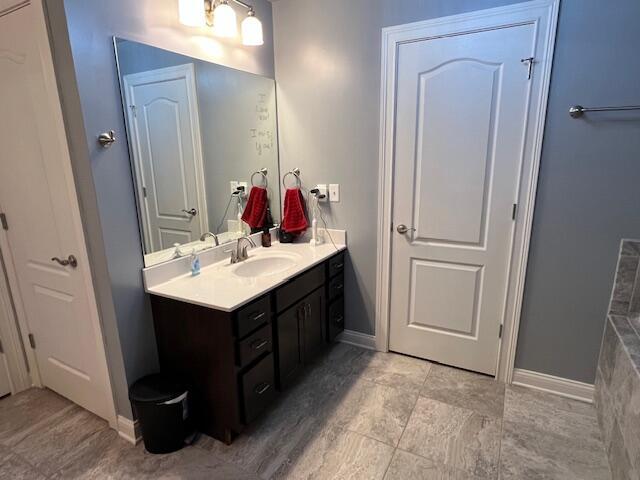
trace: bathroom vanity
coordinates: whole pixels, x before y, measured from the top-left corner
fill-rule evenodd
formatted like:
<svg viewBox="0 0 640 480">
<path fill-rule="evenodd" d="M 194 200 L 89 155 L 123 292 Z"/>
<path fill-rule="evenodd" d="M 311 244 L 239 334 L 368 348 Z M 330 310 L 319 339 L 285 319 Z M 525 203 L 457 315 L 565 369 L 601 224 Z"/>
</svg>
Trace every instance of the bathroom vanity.
<svg viewBox="0 0 640 480">
<path fill-rule="evenodd" d="M 281 191 L 294 176 L 298 189 L 305 184 L 299 168 L 282 175 L 277 150 L 276 91 L 274 79 L 220 65 L 123 38 L 114 38 L 136 199 L 145 268 L 143 274 L 146 292 L 150 293 L 161 372 L 176 374 L 189 384 L 191 413 L 199 430 L 228 443 L 256 418 L 344 328 L 343 268 L 346 232 L 332 229 L 326 243 L 312 246 L 307 239 L 291 244 L 274 243 L 271 247 L 249 249 L 248 258 L 237 253 L 242 239 L 252 231 L 275 230 L 274 225 L 282 223 Z M 261 225 L 250 225 L 243 218 L 253 186 L 266 193 Z M 192 277 L 190 256 L 198 254 L 201 267 L 200 274 Z M 234 249 L 234 263 L 230 263 L 229 249 Z M 260 243 L 260 234 L 250 236 L 255 243 Z"/>
<path fill-rule="evenodd" d="M 198 277 L 184 275 L 147 287 L 151 299 L 161 371 L 177 375 L 190 384 L 192 414 L 199 430 L 228 444 L 275 399 L 279 391 L 287 388 L 305 368 L 344 328 L 344 267 L 345 245 L 326 245 L 312 247 L 308 244 L 284 244 L 274 243 L 274 247 L 249 250 L 249 260 L 232 265 L 225 259 L 204 268 Z"/>
</svg>

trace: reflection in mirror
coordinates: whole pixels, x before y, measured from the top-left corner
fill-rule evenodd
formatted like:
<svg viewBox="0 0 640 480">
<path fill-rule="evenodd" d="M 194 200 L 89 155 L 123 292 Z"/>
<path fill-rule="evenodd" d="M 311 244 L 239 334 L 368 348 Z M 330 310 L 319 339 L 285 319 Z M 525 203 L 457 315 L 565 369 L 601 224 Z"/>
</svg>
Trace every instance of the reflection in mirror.
<svg viewBox="0 0 640 480">
<path fill-rule="evenodd" d="M 135 42 L 114 38 L 137 200 L 139 221 L 146 266 L 155 264 L 234 240 L 243 235 L 270 227 L 280 222 L 280 201 L 275 89 L 274 80 Z M 251 192 L 252 184 L 258 188 Z"/>
</svg>

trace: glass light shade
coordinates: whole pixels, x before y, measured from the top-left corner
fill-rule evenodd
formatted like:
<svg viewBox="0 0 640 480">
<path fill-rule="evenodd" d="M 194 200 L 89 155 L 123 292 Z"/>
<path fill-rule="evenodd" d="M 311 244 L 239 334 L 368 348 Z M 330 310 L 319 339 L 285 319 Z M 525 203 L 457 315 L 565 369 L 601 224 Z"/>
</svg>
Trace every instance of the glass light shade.
<svg viewBox="0 0 640 480">
<path fill-rule="evenodd" d="M 215 34 L 224 37 L 235 37 L 237 34 L 237 27 L 236 14 L 232 7 L 225 3 L 220 3 L 215 9 L 213 13 L 214 17 L 213 23 Z"/>
<path fill-rule="evenodd" d="M 241 25 L 242 37 L 242 41 L 243 45 L 252 46 L 264 45 L 262 23 L 252 13 L 243 20 Z"/>
<path fill-rule="evenodd" d="M 206 21 L 205 16 L 204 2 L 201 0 L 179 0 L 178 4 L 179 14 L 179 21 L 184 25 L 194 27 L 204 26 Z"/>
</svg>

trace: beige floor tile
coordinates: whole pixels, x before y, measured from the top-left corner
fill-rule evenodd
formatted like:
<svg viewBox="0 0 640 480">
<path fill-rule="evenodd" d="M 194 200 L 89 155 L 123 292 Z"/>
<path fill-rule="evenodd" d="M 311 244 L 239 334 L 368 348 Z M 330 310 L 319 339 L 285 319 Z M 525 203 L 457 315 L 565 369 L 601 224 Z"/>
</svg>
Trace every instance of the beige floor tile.
<svg viewBox="0 0 640 480">
<path fill-rule="evenodd" d="M 385 473 L 393 454 L 393 447 L 353 432 L 344 430 L 335 426 L 327 426 L 317 430 L 310 441 L 302 448 L 296 450 L 291 460 L 282 466 L 273 478 L 283 479 L 330 480 L 370 480 L 383 479 Z"/>
<path fill-rule="evenodd" d="M 399 448 L 444 465 L 481 477 L 497 478 L 501 427 L 500 419 L 482 416 L 473 411 L 420 396 L 399 444 Z"/>
<path fill-rule="evenodd" d="M 421 395 L 446 403 L 473 410 L 482 415 L 500 418 L 503 413 L 505 385 L 491 377 L 441 365 L 433 364 L 421 391 Z"/>
</svg>

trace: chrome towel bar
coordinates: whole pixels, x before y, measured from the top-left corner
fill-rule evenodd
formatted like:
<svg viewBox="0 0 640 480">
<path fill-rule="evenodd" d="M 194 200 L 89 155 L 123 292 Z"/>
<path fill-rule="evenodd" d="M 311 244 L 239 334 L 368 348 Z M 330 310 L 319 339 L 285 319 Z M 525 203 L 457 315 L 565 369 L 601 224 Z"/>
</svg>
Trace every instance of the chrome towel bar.
<svg viewBox="0 0 640 480">
<path fill-rule="evenodd" d="M 607 107 L 584 107 L 580 105 L 576 105 L 569 108 L 569 115 L 573 118 L 579 118 L 583 116 L 587 112 L 619 111 L 627 111 L 640 110 L 640 105 L 617 106 Z"/>
</svg>

